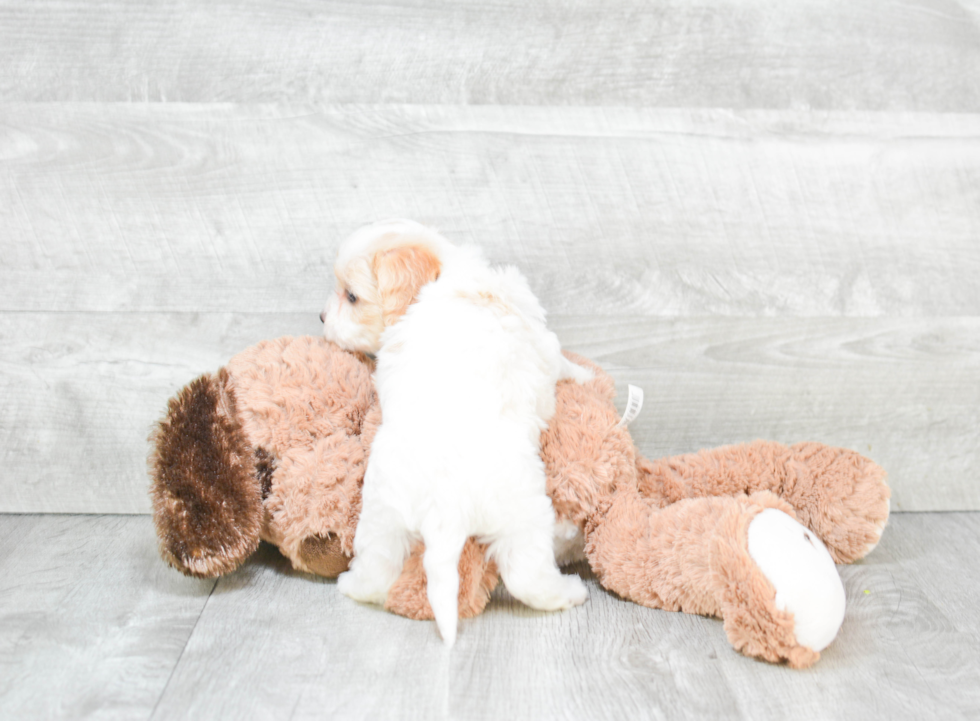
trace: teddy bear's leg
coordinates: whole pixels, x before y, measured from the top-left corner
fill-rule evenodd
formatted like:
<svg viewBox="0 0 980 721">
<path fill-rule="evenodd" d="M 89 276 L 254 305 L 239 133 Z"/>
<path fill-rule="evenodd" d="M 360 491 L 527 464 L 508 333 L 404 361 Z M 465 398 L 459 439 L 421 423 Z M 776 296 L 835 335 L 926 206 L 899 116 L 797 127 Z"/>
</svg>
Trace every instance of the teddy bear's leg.
<svg viewBox="0 0 980 721">
<path fill-rule="evenodd" d="M 770 441 L 756 441 L 751 443 L 716 448 L 654 461 L 637 457 L 638 488 L 642 495 L 665 505 L 687 498 L 734 495 L 770 491 L 790 503 L 801 523 L 815 532 L 822 540 L 836 563 L 849 563 L 866 555 L 878 542 L 889 514 L 889 490 L 883 468 L 853 451 L 812 442 L 788 446 Z"/>
<path fill-rule="evenodd" d="M 738 651 L 774 662 L 786 661 L 793 667 L 805 667 L 819 659 L 819 651 L 797 638 L 793 607 L 784 597 L 797 598 L 791 569 L 808 565 L 801 549 L 773 558 L 771 542 L 787 545 L 788 537 L 797 533 L 803 542 L 803 528 L 794 529 L 768 515 L 753 532 L 754 550 L 773 576 L 771 580 L 749 550 L 750 525 L 767 509 L 780 509 L 789 519 L 793 509 L 771 493 L 759 493 L 749 498 L 717 497 L 686 499 L 659 510 L 632 490 L 620 489 L 590 519 L 586 527 L 586 554 L 602 585 L 627 599 L 655 608 L 722 617 L 729 640 Z M 825 564 L 812 563 L 819 576 L 811 586 L 819 590 L 823 602 L 815 604 L 817 616 L 838 614 L 833 581 Z M 820 645 L 825 639 L 804 633 L 806 640 Z M 810 611 L 797 603 L 801 618 Z"/>
<path fill-rule="evenodd" d="M 886 483 L 886 472 L 881 467 L 854 451 L 812 443 L 800 443 L 789 447 L 790 459 L 786 465 L 786 477 L 777 494 L 793 506 L 801 523 L 814 530 L 824 542 L 837 563 L 850 563 L 867 555 L 879 541 L 890 514 L 890 490 Z"/>
<path fill-rule="evenodd" d="M 366 497 L 354 539 L 354 557 L 347 572 L 340 574 L 338 578 L 338 589 L 347 596 L 358 601 L 383 604 L 389 590 L 400 574 L 410 548 L 410 535 L 398 514 L 386 506 L 370 502 Z"/>
<path fill-rule="evenodd" d="M 845 591 L 833 560 L 824 545 L 817 536 L 781 510 L 774 508 L 766 508 L 753 518 L 748 527 L 747 536 L 748 553 L 775 590 L 775 604 L 778 609 L 793 613 L 796 642 L 819 652 L 827 647 L 835 637 L 843 621 L 845 609 Z"/>
</svg>

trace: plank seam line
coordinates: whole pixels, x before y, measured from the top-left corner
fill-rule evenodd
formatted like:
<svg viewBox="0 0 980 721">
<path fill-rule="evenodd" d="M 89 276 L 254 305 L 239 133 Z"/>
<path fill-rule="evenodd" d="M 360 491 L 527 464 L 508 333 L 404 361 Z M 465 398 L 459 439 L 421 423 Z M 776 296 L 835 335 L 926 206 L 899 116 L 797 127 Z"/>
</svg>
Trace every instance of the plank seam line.
<svg viewBox="0 0 980 721">
<path fill-rule="evenodd" d="M 220 579 L 219 576 L 215 581 L 201 610 L 193 626 L 169 675 L 164 687 L 161 691 L 148 719 L 151 719 L 156 715 L 157 709 L 171 682 L 174 674 L 181 660 L 201 618 Z"/>
</svg>

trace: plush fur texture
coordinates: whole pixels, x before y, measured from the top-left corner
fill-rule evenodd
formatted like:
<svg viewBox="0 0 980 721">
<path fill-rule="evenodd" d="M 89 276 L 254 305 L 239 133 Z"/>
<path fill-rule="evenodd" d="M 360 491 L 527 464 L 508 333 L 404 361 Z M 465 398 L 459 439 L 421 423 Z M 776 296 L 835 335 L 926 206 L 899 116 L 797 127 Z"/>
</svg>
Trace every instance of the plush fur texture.
<svg viewBox="0 0 980 721">
<path fill-rule="evenodd" d="M 587 380 L 592 375 L 563 358 L 558 340 L 545 326 L 545 312 L 516 268 L 491 268 L 476 248 L 457 248 L 432 231 L 407 221 L 369 225 L 343 243 L 335 269 L 340 289 L 331 299 L 325 321 L 325 335 L 345 348 L 377 351 L 375 380 L 383 417 L 364 478 L 362 511 L 354 541 L 355 556 L 349 571 L 338 578 L 339 590 L 357 600 L 384 604 L 416 539 L 423 539 L 428 601 L 446 645 L 454 644 L 457 628 L 458 564 L 465 541 L 473 535 L 486 544 L 507 588 L 518 599 L 537 609 L 556 610 L 583 603 L 588 594 L 580 578 L 559 573 L 553 548 L 555 514 L 546 492 L 544 465 L 540 456 L 540 437 L 555 409 L 555 384 L 564 376 Z M 379 316 L 385 329 L 377 335 Z"/>
<path fill-rule="evenodd" d="M 262 520 L 261 482 L 256 474 L 253 448 L 242 428 L 228 372 L 223 369 L 216 374 L 202 376 L 183 389 L 169 402 L 166 414 L 150 437 L 153 448 L 149 461 L 154 518 L 162 556 L 173 566 L 191 576 L 210 577 L 231 571 L 256 549 Z"/>
<path fill-rule="evenodd" d="M 857 560 L 873 548 L 888 518 L 888 490 L 883 469 L 853 451 L 809 443 L 789 447 L 765 440 L 653 461 L 638 455 L 627 430 L 617 424 L 614 382 L 595 365 L 571 355 L 594 370 L 596 378 L 582 385 L 564 381 L 557 385 L 555 413 L 540 440 L 548 491 L 559 519 L 580 527 L 588 559 L 604 588 L 649 607 L 722 616 L 730 643 L 742 653 L 800 668 L 814 663 L 820 654 L 796 642 L 793 615 L 775 607 L 775 590 L 752 560 L 747 547 L 748 526 L 765 508 L 776 508 L 796 518 L 823 540 L 832 556 L 842 563 Z M 305 337 L 263 342 L 231 360 L 222 392 L 204 393 L 196 410 L 185 398 L 196 381 L 178 394 L 154 436 L 154 457 L 165 459 L 151 464 L 154 487 L 154 514 L 164 557 L 184 572 L 214 575 L 231 571 L 261 538 L 275 542 L 296 568 L 332 577 L 347 567 L 360 508 L 360 488 L 372 437 L 380 418 L 367 360 L 320 339 Z M 479 545 L 470 540 L 460 559 L 459 615 L 477 615 L 485 606 L 498 574 Z M 386 609 L 413 618 L 433 618 L 425 593 L 426 579 L 421 546 L 416 546 L 387 597 Z M 218 478 L 236 479 L 219 493 L 261 500 L 261 528 L 255 533 L 251 514 L 239 517 L 207 503 L 216 493 Z M 263 501 L 253 459 L 258 448 L 265 449 L 273 466 L 270 492 Z M 239 539 L 245 552 L 226 555 L 220 543 L 200 543 L 203 527 L 209 536 Z M 175 421 L 174 406 L 201 420 Z M 200 509 L 192 524 L 183 515 L 189 506 Z M 196 557 L 194 569 L 174 558 Z M 240 459 L 241 466 L 219 460 L 224 457 Z M 224 467 L 246 470 L 227 476 Z"/>
<path fill-rule="evenodd" d="M 769 491 L 787 502 L 794 510 L 798 520 L 817 534 L 836 563 L 851 563 L 867 555 L 877 544 L 889 516 L 889 492 L 883 469 L 858 453 L 811 442 L 788 446 L 761 440 L 746 444 L 713 449 L 657 461 L 640 460 L 638 464 L 638 482 L 641 495 L 654 499 L 663 507 L 691 497 L 749 495 Z"/>
<path fill-rule="evenodd" d="M 317 544 L 352 556 L 354 532 L 361 505 L 360 484 L 367 464 L 368 449 L 380 422 L 380 409 L 371 379 L 371 367 L 363 356 L 338 351 L 334 346 L 306 337 L 286 338 L 261 343 L 234 357 L 227 367 L 228 374 L 235 379 L 240 424 L 255 448 L 263 448 L 275 461 L 270 492 L 264 502 L 265 521 L 262 538 L 279 546 L 301 570 L 315 572 L 315 566 L 307 562 L 311 557 L 310 538 L 318 538 Z"/>
</svg>

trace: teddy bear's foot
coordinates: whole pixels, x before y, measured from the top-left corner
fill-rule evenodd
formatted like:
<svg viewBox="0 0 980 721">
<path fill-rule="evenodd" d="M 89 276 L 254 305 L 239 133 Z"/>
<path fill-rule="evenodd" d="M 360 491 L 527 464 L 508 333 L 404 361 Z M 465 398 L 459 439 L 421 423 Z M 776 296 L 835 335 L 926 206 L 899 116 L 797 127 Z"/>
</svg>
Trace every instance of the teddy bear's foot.
<svg viewBox="0 0 980 721">
<path fill-rule="evenodd" d="M 733 499 L 719 519 L 714 536 L 709 543 L 712 595 L 717 598 L 726 633 L 734 648 L 745 655 L 758 657 L 774 663 L 786 662 L 793 668 L 807 668 L 820 658 L 819 648 L 825 647 L 835 636 L 843 615 L 843 588 L 829 555 L 812 533 L 793 519 L 791 506 L 770 492 L 763 492 L 751 496 L 747 502 Z"/>
<path fill-rule="evenodd" d="M 298 556 L 302 566 L 294 561 L 294 567 L 300 567 L 304 570 L 328 578 L 335 578 L 349 568 L 351 558 L 344 553 L 341 539 L 336 534 L 328 533 L 308 536 L 300 543 Z"/>
<path fill-rule="evenodd" d="M 801 443 L 790 447 L 783 484 L 778 494 L 792 505 L 800 522 L 818 534 L 836 563 L 851 563 L 867 555 L 879 542 L 890 513 L 890 491 L 886 482 L 886 473 L 881 467 L 854 451 L 811 443 Z"/>
<path fill-rule="evenodd" d="M 827 647 L 835 637 L 843 621 L 845 608 L 845 594 L 842 582 L 829 552 L 817 536 L 785 513 L 775 508 L 767 508 L 754 517 L 748 528 L 748 553 L 775 589 L 775 608 L 793 613 L 794 633 L 797 643 L 818 652 Z"/>
</svg>

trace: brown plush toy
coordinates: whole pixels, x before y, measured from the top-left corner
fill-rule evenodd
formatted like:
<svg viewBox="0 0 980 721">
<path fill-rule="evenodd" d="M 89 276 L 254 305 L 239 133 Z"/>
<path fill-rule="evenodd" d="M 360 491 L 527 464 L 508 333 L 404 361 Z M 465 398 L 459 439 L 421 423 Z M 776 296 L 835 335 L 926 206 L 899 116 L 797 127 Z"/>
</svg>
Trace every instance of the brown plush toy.
<svg viewBox="0 0 980 721">
<path fill-rule="evenodd" d="M 556 512 L 556 550 L 560 562 L 586 557 L 603 587 L 645 606 L 722 617 L 729 640 L 741 653 L 801 668 L 812 664 L 836 633 L 843 616 L 843 589 L 832 561 L 846 564 L 865 556 L 877 542 L 887 520 L 889 491 L 882 468 L 852 451 L 812 443 L 790 446 L 760 441 L 656 461 L 641 458 L 614 407 L 615 384 L 599 367 L 576 355 L 574 360 L 595 370 L 595 379 L 583 385 L 562 381 L 557 387 L 557 411 L 541 439 L 550 495 Z M 276 545 L 297 569 L 333 578 L 348 567 L 360 505 L 360 489 L 372 439 L 381 420 L 369 360 L 314 337 L 286 338 L 259 343 L 234 357 L 225 368 L 194 380 L 174 397 L 153 435 L 150 462 L 154 519 L 164 560 L 190 576 L 211 577 L 235 570 L 264 539 Z M 497 582 L 497 570 L 471 538 L 460 560 L 459 615 L 480 614 Z M 386 609 L 414 619 L 430 618 L 420 542 L 388 595 Z"/>
</svg>

